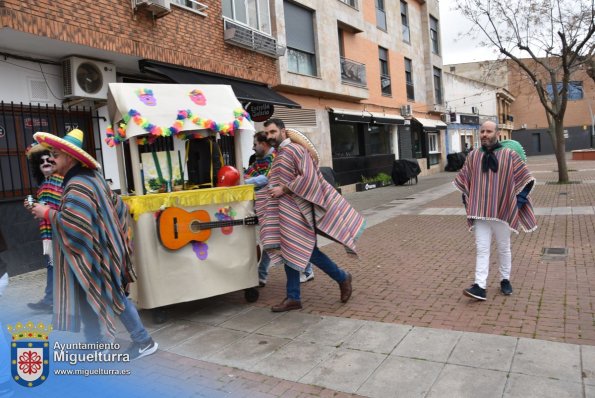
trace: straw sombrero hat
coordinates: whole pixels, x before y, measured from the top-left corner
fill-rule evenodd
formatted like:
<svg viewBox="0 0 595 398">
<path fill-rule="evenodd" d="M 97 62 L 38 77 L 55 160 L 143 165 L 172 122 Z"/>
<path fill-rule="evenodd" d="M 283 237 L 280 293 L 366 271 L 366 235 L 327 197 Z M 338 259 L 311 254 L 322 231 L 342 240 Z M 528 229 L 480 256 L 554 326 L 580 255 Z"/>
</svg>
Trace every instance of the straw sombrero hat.
<svg viewBox="0 0 595 398">
<path fill-rule="evenodd" d="M 509 139 L 510 140 L 504 140 L 500 141 L 500 144 L 505 148 L 507 148 L 512 150 L 518 154 L 525 163 L 527 160 L 526 154 L 523 147 L 522 146 L 518 141 Z"/>
<path fill-rule="evenodd" d="M 319 164 L 320 157 L 318 151 L 310 140 L 306 135 L 295 129 L 291 128 L 286 128 L 286 135 L 292 142 L 300 144 L 308 150 L 313 159 L 315 164 Z"/>
<path fill-rule="evenodd" d="M 34 140 L 32 144 L 26 149 L 25 154 L 27 158 L 27 159 L 31 159 L 31 156 L 36 153 L 45 152 L 43 151 L 48 151 L 50 150 L 46 147 L 40 144 L 36 141 Z"/>
<path fill-rule="evenodd" d="M 34 139 L 42 145 L 48 147 L 64 152 L 71 156 L 80 162 L 85 166 L 91 169 L 98 169 L 102 167 L 94 158 L 85 151 L 82 148 L 84 133 L 78 129 L 74 129 L 62 138 L 52 134 L 43 132 L 38 132 L 34 134 Z"/>
</svg>

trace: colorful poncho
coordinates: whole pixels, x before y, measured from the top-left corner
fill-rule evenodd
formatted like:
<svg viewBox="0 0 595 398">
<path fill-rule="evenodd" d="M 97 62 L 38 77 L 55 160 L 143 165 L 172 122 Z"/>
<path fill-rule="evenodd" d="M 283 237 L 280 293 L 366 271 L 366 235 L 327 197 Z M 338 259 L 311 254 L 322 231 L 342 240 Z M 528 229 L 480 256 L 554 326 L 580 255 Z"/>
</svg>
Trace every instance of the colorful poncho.
<svg viewBox="0 0 595 398">
<path fill-rule="evenodd" d="M 537 225 L 530 198 L 521 209 L 517 208 L 517 196 L 529 184 L 533 187 L 534 181 L 526 165 L 517 153 L 507 148 L 500 148 L 493 152 L 498 162 L 498 171 L 494 172 L 490 170 L 482 171 L 482 160 L 484 153 L 482 149 L 474 150 L 469 154 L 463 167 L 457 176 L 454 182 L 455 187 L 462 193 L 465 199 L 468 225 L 471 231 L 475 219 L 492 220 L 498 220 L 507 224 L 511 230 L 518 234 L 519 224 L 525 232 L 530 232 L 536 229 Z"/>
<path fill-rule="evenodd" d="M 36 196 L 38 202 L 48 205 L 51 209 L 55 210 L 59 209 L 62 194 L 63 190 L 62 186 L 63 182 L 63 177 L 58 174 L 53 174 L 45 179 L 43 183 L 39 187 Z M 52 260 L 52 234 L 51 225 L 49 221 L 42 219 L 39 224 L 40 234 L 43 245 L 43 254 L 49 256 Z"/>
<path fill-rule="evenodd" d="M 118 195 L 112 192 L 104 178 L 95 171 L 78 166 L 69 171 L 65 177 L 65 184 L 60 211 L 49 213 L 54 234 L 55 275 L 54 282 L 55 302 L 59 303 L 54 309 L 54 327 L 59 330 L 80 331 L 80 319 L 79 300 L 86 300 L 98 317 L 100 324 L 111 338 L 115 334 L 114 317 L 124 311 L 125 301 L 125 290 L 127 283 L 132 282 L 135 276 L 132 266 L 132 249 L 128 224 L 129 214 L 127 208 Z M 86 297 L 78 297 L 77 290 L 83 290 Z M 76 283 L 80 284 L 83 289 L 76 289 Z"/>
<path fill-rule="evenodd" d="M 254 177 L 261 175 L 269 176 L 268 175 L 276 154 L 275 150 L 261 158 L 257 158 L 248 168 L 245 172 L 245 178 Z"/>
<path fill-rule="evenodd" d="M 278 198 L 270 198 L 266 188 L 256 193 L 256 208 L 261 226 L 260 235 L 262 246 L 269 254 L 273 264 L 285 264 L 296 270 L 303 271 L 308 263 L 316 243 L 316 233 L 322 234 L 345 246 L 349 252 L 355 252 L 355 242 L 363 230 L 365 222 L 362 216 L 354 210 L 351 206 L 324 178 L 314 163 L 308 151 L 299 144 L 291 143 L 278 149 L 278 152 L 269 174 L 269 187 L 286 185 L 291 192 Z"/>
</svg>

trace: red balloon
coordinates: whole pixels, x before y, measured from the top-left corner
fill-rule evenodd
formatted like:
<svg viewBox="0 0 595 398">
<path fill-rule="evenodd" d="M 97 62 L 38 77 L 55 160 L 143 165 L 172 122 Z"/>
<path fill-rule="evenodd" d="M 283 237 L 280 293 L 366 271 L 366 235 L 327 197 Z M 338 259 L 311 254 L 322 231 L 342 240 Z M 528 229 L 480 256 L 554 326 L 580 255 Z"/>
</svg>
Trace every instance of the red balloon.
<svg viewBox="0 0 595 398">
<path fill-rule="evenodd" d="M 228 186 L 226 187 L 234 186 L 238 185 L 240 180 L 240 175 L 239 171 L 235 168 L 231 166 L 224 166 L 218 171 L 217 178 L 217 187 L 223 187 Z"/>
</svg>

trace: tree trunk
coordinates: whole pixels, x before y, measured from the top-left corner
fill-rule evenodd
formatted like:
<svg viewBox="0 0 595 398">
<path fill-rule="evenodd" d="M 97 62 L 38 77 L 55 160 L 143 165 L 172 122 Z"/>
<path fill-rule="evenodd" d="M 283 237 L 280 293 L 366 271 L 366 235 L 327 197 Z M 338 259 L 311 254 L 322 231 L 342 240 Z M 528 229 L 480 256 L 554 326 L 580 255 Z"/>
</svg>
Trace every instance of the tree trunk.
<svg viewBox="0 0 595 398">
<path fill-rule="evenodd" d="M 554 131 L 554 137 L 552 137 L 555 141 L 555 145 L 554 145 L 558 168 L 558 184 L 564 184 L 569 182 L 568 173 L 566 160 L 565 147 L 565 141 L 563 123 L 562 121 L 554 119 L 551 127 Z"/>
</svg>

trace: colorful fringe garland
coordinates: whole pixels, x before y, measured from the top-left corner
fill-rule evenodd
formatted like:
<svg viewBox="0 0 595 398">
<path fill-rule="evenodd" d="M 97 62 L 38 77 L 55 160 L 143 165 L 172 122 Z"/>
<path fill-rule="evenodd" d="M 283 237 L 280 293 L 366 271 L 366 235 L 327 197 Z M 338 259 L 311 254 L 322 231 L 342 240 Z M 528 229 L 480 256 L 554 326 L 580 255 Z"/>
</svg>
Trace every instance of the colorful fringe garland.
<svg viewBox="0 0 595 398">
<path fill-rule="evenodd" d="M 244 118 L 251 120 L 249 114 L 244 110 L 241 108 L 234 110 L 234 120 L 226 123 L 218 123 L 212 120 L 195 115 L 189 110 L 180 110 L 172 126 L 165 128 L 152 124 L 137 111 L 132 109 L 123 118 L 123 122 L 119 124 L 116 132 L 110 125 L 105 132 L 107 136 L 105 140 L 108 146 L 112 147 L 121 143 L 126 139 L 126 130 L 131 119 L 136 124 L 144 129 L 149 135 L 143 139 L 151 143 L 158 137 L 162 137 L 175 136 L 181 139 L 193 138 L 193 134 L 188 134 L 181 130 L 185 122 L 189 120 L 201 129 L 209 129 L 219 133 L 233 135 L 235 131 L 239 129 L 240 125 Z"/>
</svg>

